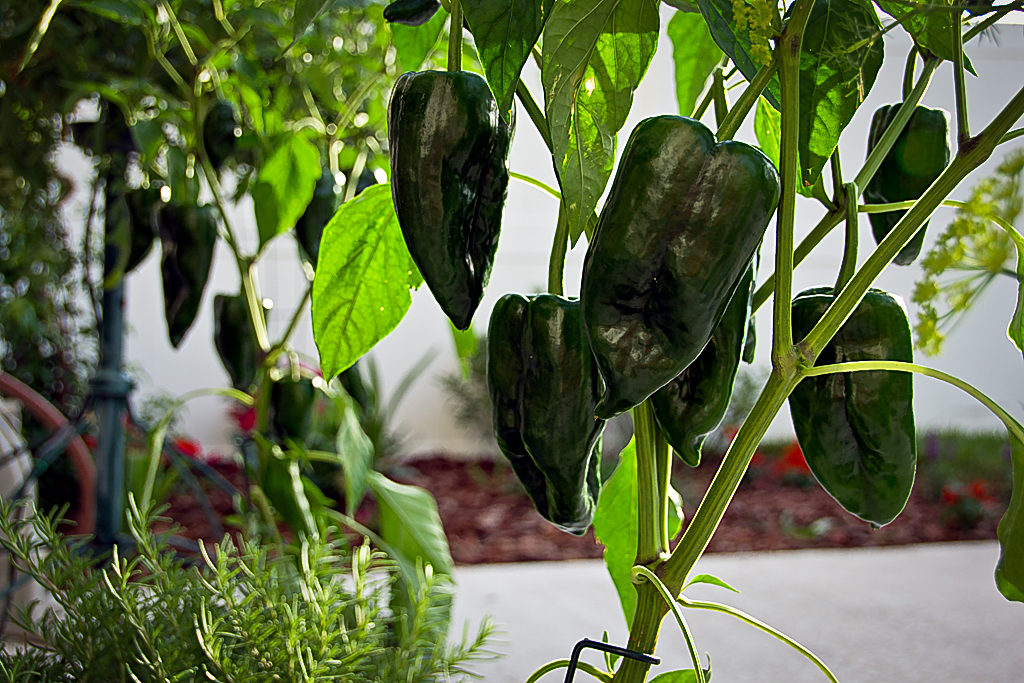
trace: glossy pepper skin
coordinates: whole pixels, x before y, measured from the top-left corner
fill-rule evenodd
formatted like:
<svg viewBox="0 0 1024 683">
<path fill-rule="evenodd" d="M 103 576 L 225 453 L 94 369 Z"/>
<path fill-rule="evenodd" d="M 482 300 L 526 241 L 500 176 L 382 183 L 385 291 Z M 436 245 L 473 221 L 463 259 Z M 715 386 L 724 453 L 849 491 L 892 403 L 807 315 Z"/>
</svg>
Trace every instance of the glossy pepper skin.
<svg viewBox="0 0 1024 683">
<path fill-rule="evenodd" d="M 904 508 L 914 482 L 916 466 L 916 439 L 912 405 L 913 391 L 911 374 L 902 372 L 866 371 L 803 378 L 788 399 L 797 438 L 811 471 L 826 491 L 849 512 L 877 527 L 888 523 Z M 913 361 L 910 327 L 901 301 L 883 291 L 871 289 L 817 360 L 817 365 L 866 360 Z M 817 288 L 803 292 L 794 299 L 792 311 L 794 338 L 801 339 L 808 333 L 834 299 L 832 288 Z"/>
<path fill-rule="evenodd" d="M 230 379 L 233 387 L 240 390 L 247 391 L 255 380 L 264 355 L 259 346 L 251 322 L 248 303 L 244 293 L 234 295 L 217 294 L 214 299 L 214 343 L 218 356 Z M 270 310 L 264 313 L 269 317 Z"/>
<path fill-rule="evenodd" d="M 942 110 L 917 106 L 893 146 L 883 160 L 877 172 L 863 191 L 866 204 L 891 203 L 918 199 L 943 171 L 950 160 L 949 128 L 948 113 Z M 874 114 L 868 139 L 868 154 L 874 149 L 898 111 L 900 104 L 881 106 Z M 906 212 L 901 210 L 868 214 L 876 242 L 882 241 Z M 920 253 L 928 223 L 926 222 L 897 255 L 893 262 L 903 266 L 912 263 Z"/>
<path fill-rule="evenodd" d="M 600 488 L 600 438 L 605 422 L 594 418 L 594 409 L 600 394 L 600 379 L 583 330 L 579 302 L 548 294 L 530 297 L 508 293 L 497 302 L 492 314 L 488 335 L 488 387 L 494 410 L 494 428 L 498 444 L 542 516 L 569 533 L 582 535 L 591 524 Z"/>
<path fill-rule="evenodd" d="M 513 131 L 512 125 L 503 122 L 492 94 L 483 78 L 470 72 L 429 71 L 403 74 L 398 80 L 391 97 L 388 114 L 392 193 L 399 224 L 411 255 L 435 299 L 457 328 L 467 330 L 487 282 L 497 245 L 508 180 L 507 157 Z"/>
<path fill-rule="evenodd" d="M 595 415 L 606 419 L 637 405 L 674 378 L 694 361 L 707 343 L 755 253 L 780 196 L 780 179 L 771 161 L 755 147 L 736 141 L 716 143 L 713 133 L 697 120 L 676 116 L 660 116 L 641 121 L 630 136 L 584 263 L 581 293 L 584 322 L 606 389 Z"/>
<path fill-rule="evenodd" d="M 385 7 L 383 14 L 384 19 L 390 23 L 397 23 L 409 26 L 419 26 L 430 20 L 441 6 L 439 0 L 396 0 Z"/>
<path fill-rule="evenodd" d="M 732 396 L 734 382 L 746 344 L 754 281 L 754 269 L 752 265 L 747 271 L 709 341 L 695 361 L 650 398 L 655 417 L 667 441 L 686 464 L 695 467 L 700 463 L 702 445 L 707 435 L 716 429 L 725 416 Z"/>
</svg>

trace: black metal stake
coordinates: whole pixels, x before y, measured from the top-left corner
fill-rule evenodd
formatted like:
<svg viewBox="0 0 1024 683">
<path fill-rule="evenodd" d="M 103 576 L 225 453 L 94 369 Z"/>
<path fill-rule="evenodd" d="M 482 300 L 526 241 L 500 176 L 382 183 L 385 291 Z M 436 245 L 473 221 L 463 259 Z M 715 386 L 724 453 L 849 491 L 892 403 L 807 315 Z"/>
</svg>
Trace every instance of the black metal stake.
<svg viewBox="0 0 1024 683">
<path fill-rule="evenodd" d="M 578 661 L 582 650 L 589 648 L 654 665 L 660 664 L 660 659 L 653 656 L 606 643 L 589 639 L 583 639 L 576 644 L 572 652 L 564 681 L 568 683 L 572 682 L 578 665 Z"/>
</svg>

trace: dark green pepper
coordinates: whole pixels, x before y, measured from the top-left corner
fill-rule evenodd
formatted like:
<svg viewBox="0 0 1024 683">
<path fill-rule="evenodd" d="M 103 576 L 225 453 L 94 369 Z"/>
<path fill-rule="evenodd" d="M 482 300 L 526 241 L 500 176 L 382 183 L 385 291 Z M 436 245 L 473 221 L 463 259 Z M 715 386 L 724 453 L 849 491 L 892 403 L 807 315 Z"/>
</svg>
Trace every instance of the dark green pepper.
<svg viewBox="0 0 1024 683">
<path fill-rule="evenodd" d="M 637 405 L 681 373 L 702 352 L 756 251 L 781 194 L 779 175 L 769 159 L 755 147 L 736 141 L 716 143 L 713 133 L 697 120 L 674 116 L 659 116 L 640 122 L 627 141 L 611 191 L 585 259 L 581 291 L 583 315 L 590 342 L 607 388 L 595 414 L 605 419 Z"/>
<path fill-rule="evenodd" d="M 916 439 L 912 405 L 913 391 L 911 374 L 902 372 L 866 371 L 803 378 L 788 399 L 797 438 L 811 471 L 826 491 L 851 513 L 877 527 L 888 523 L 904 508 L 914 482 L 916 463 Z M 902 303 L 884 291 L 871 289 L 818 358 L 817 365 L 869 360 L 913 361 L 910 327 Z M 811 330 L 834 299 L 832 288 L 817 288 L 800 293 L 793 302 L 792 315 L 794 338 L 801 339 Z"/>
<path fill-rule="evenodd" d="M 248 304 L 244 292 L 234 296 L 219 294 L 214 299 L 214 344 L 222 364 L 228 373 L 233 387 L 246 392 L 255 380 L 263 356 L 255 336 Z M 269 316 L 269 310 L 265 315 Z"/>
<path fill-rule="evenodd" d="M 383 9 L 383 17 L 387 22 L 403 24 L 409 26 L 419 26 L 430 20 L 441 6 L 439 0 L 396 0 Z"/>
<path fill-rule="evenodd" d="M 506 162 L 514 126 L 503 121 L 486 81 L 474 73 L 429 71 L 403 74 L 394 87 L 388 113 L 392 193 L 399 224 L 412 257 L 435 299 L 457 328 L 467 330 L 486 285 L 496 249 L 509 176 Z"/>
<path fill-rule="evenodd" d="M 752 265 L 743 278 L 723 316 L 700 355 L 678 376 L 652 395 L 651 402 L 655 417 L 667 441 L 686 464 L 696 467 L 700 461 L 702 445 L 707 435 L 715 430 L 724 418 L 731 400 L 735 379 L 744 350 L 750 317 L 751 299 L 754 289 L 754 269 Z"/>
<path fill-rule="evenodd" d="M 499 445 L 541 515 L 567 532 L 582 535 L 592 522 L 601 483 L 599 442 L 605 421 L 594 418 L 594 409 L 600 395 L 600 380 L 583 329 L 579 302 L 547 294 L 530 297 L 508 293 L 497 302 L 492 314 L 488 335 L 488 387 L 493 406 L 495 434 Z"/>
<path fill-rule="evenodd" d="M 310 379 L 304 378 L 295 379 L 287 376 L 271 384 L 271 423 L 277 437 L 282 443 L 289 438 L 303 442 L 310 429 L 314 405 L 317 397 L 317 390 Z"/>
<path fill-rule="evenodd" d="M 318 259 L 320 241 L 325 228 L 342 202 L 342 194 L 336 190 L 334 177 L 329 170 L 325 169 L 315 185 L 312 199 L 296 223 L 295 228 L 295 235 L 300 251 L 300 256 L 308 260 L 315 270 Z"/>
<path fill-rule="evenodd" d="M 211 268 L 216 237 L 216 216 L 211 206 L 163 205 L 158 214 L 158 225 L 162 249 L 161 270 L 166 318 L 171 345 L 177 348 L 194 321 Z"/>
<path fill-rule="evenodd" d="M 889 152 L 884 158 L 872 179 L 864 189 L 864 198 L 866 204 L 892 203 L 918 199 L 943 171 L 949 162 L 950 155 L 948 114 L 943 110 L 917 106 Z M 868 154 L 874 149 L 897 113 L 900 104 L 882 106 L 874 113 L 868 140 Z M 876 242 L 882 241 L 906 212 L 901 210 L 868 214 Z M 907 265 L 914 261 L 920 253 L 928 224 L 927 221 L 895 257 L 894 264 Z"/>
<path fill-rule="evenodd" d="M 160 197 L 160 189 L 156 185 L 151 187 L 129 190 L 125 195 L 129 213 L 131 238 L 128 261 L 125 267 L 125 272 L 131 272 L 143 261 L 150 251 L 157 235 L 157 227 L 156 214 L 162 204 Z"/>
</svg>

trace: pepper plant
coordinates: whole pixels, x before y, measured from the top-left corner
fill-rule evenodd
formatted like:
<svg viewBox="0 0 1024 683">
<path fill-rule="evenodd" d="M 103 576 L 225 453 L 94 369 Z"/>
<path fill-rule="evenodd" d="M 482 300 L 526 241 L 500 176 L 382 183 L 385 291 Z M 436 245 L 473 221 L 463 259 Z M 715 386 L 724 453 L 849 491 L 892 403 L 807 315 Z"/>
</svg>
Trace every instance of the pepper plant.
<svg viewBox="0 0 1024 683">
<path fill-rule="evenodd" d="M 325 372 L 341 372 L 395 326 L 408 307 L 417 264 L 428 288 L 457 328 L 468 328 L 492 266 L 508 178 L 545 185 L 508 169 L 506 157 L 516 101 L 549 148 L 557 182 L 547 292 L 505 296 L 491 314 L 488 372 L 497 440 L 543 516 L 569 532 L 582 533 L 592 520 L 630 627 L 628 651 L 653 654 L 663 620 L 670 613 L 683 632 L 694 667 L 658 679 L 705 682 L 709 676 L 680 608 L 717 608 L 766 630 L 805 654 L 831 681 L 836 678 L 818 658 L 791 639 L 729 607 L 691 601 L 684 591 L 690 583 L 710 580 L 693 573 L 774 416 L 789 400 L 798 439 L 817 482 L 847 511 L 878 527 L 898 516 L 911 492 L 916 462 L 911 372 L 948 382 L 979 400 L 1006 426 L 1013 448 L 1013 495 L 1000 527 L 996 585 L 1008 600 L 1024 601 L 1024 429 L 1018 419 L 964 380 L 915 362 L 905 308 L 898 297 L 872 287 L 885 268 L 914 260 L 928 219 L 970 173 L 1024 130 L 1014 127 L 1024 112 L 1024 87 L 1015 87 L 998 113 L 981 127 L 969 120 L 964 79 L 975 68 L 964 49 L 1001 18 L 1024 7 L 1020 1 L 999 4 L 870 0 L 672 0 L 680 114 L 646 118 L 630 133 L 614 173 L 617 138 L 658 43 L 661 8 L 652 0 L 450 0 L 447 72 L 406 73 L 396 83 L 389 108 L 390 182 L 341 207 L 325 231 L 312 298 L 314 331 Z M 700 460 L 700 440 L 724 416 L 740 358 L 753 353 L 751 315 L 772 301 L 771 372 L 683 533 L 669 478 L 673 450 L 692 466 Z M 883 35 L 903 30 L 912 38 L 899 102 L 876 112 L 868 153 L 855 176 L 844 174 L 837 142 L 871 90 L 885 54 Z M 636 437 L 602 491 L 592 452 L 606 418 L 630 410 Z M 836 278 L 804 293 L 793 292 L 793 270 L 841 225 L 846 237 Z M 387 15 L 434 40 L 444 14 L 435 1 L 396 0 Z M 992 213 L 991 221 L 1017 248 L 1016 278 L 1023 287 L 1009 327 L 1009 340 L 1024 352 L 1024 238 L 1011 223 Z M 920 105 L 942 63 L 951 62 L 956 95 L 955 112 L 938 114 Z M 562 296 L 567 247 L 587 240 L 579 302 Z M 580 667 L 599 681 L 646 681 L 651 660 L 624 658 L 615 671 Z M 823 207 L 818 223 L 798 245 L 794 230 L 799 195 Z M 859 213 L 869 213 L 877 245 L 858 263 Z M 472 35 L 483 75 L 462 70 L 464 30 Z M 539 66 L 543 93 L 532 93 L 520 76 L 530 59 Z M 756 140 L 735 140 L 743 120 L 753 114 Z M 775 252 L 757 255 L 769 225 L 775 232 Z M 715 131 L 700 121 L 712 108 Z M 566 662 L 541 667 L 531 681 Z M 944 133 L 951 118 L 953 145 Z"/>
</svg>

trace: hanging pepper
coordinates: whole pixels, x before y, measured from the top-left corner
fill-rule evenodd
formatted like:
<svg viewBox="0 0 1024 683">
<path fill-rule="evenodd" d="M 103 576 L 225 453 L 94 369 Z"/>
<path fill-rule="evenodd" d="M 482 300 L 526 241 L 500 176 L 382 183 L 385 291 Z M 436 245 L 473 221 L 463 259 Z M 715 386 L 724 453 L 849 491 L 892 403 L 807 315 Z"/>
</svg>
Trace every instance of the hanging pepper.
<svg viewBox="0 0 1024 683">
<path fill-rule="evenodd" d="M 211 269 L 217 233 L 216 215 L 212 206 L 163 205 L 158 214 L 158 227 L 162 250 L 161 270 L 166 317 L 169 339 L 176 349 L 194 322 Z"/>
<path fill-rule="evenodd" d="M 486 286 L 496 249 L 508 180 L 507 158 L 514 125 L 503 121 L 486 81 L 475 73 L 430 71 L 403 74 L 396 83 L 389 106 L 388 116 L 392 193 L 398 221 L 410 253 L 435 299 L 457 328 L 467 330 Z"/>
<path fill-rule="evenodd" d="M 383 12 L 383 17 L 387 22 L 403 24 L 409 26 L 419 26 L 430 20 L 442 5 L 438 0 L 396 0 L 386 6 Z"/>
<path fill-rule="evenodd" d="M 918 199 L 943 171 L 949 162 L 950 156 L 948 113 L 943 110 L 916 106 L 906 125 L 863 192 L 866 204 L 892 203 Z M 874 149 L 899 110 L 900 104 L 881 106 L 874 114 L 868 140 L 868 154 Z M 900 210 L 868 214 L 876 242 L 882 241 L 906 212 Z M 914 236 L 895 257 L 894 264 L 907 265 L 914 261 L 920 253 L 928 224 L 927 220 Z"/>
<path fill-rule="evenodd" d="M 263 355 L 258 344 L 250 317 L 248 301 L 244 293 L 234 295 L 217 294 L 214 299 L 214 344 L 220 360 L 228 374 L 233 387 L 240 390 L 247 391 L 256 378 Z M 269 318 L 270 310 L 264 314 Z"/>
<path fill-rule="evenodd" d="M 500 299 L 493 310 L 488 333 L 488 387 L 494 410 L 494 427 L 498 444 L 541 515 L 567 532 L 582 535 L 592 521 L 600 488 L 600 438 L 605 421 L 594 418 L 594 409 L 600 394 L 600 379 L 583 330 L 579 303 L 546 293 L 532 297 L 509 293 Z"/>
<path fill-rule="evenodd" d="M 735 379 L 746 344 L 752 297 L 754 290 L 754 267 L 750 266 L 747 271 L 709 341 L 696 360 L 674 379 L 652 395 L 651 402 L 659 427 L 672 448 L 688 465 L 696 467 L 700 461 L 702 445 L 707 435 L 715 430 L 724 418 L 731 400 Z"/>
<path fill-rule="evenodd" d="M 584 263 L 581 296 L 585 327 L 607 389 L 595 413 L 605 419 L 637 405 L 674 378 L 694 361 L 707 343 L 755 253 L 780 196 L 780 177 L 769 159 L 755 147 L 737 141 L 715 142 L 713 133 L 697 120 L 674 116 L 659 116 L 642 121 L 631 134 Z"/>
<path fill-rule="evenodd" d="M 905 506 L 913 485 L 916 466 L 916 439 L 912 405 L 913 391 L 911 375 L 903 372 L 865 371 L 803 378 L 788 399 L 798 441 L 809 467 L 820 484 L 844 509 L 877 527 L 891 522 Z M 910 328 L 902 302 L 883 291 L 871 289 L 818 358 L 817 365 L 866 360 L 913 361 Z M 807 335 L 833 301 L 833 288 L 816 288 L 800 293 L 793 302 L 792 315 L 794 337 L 798 339 Z"/>
</svg>

